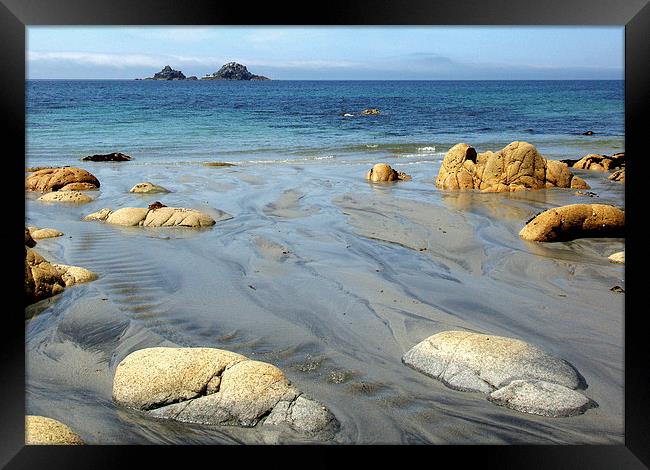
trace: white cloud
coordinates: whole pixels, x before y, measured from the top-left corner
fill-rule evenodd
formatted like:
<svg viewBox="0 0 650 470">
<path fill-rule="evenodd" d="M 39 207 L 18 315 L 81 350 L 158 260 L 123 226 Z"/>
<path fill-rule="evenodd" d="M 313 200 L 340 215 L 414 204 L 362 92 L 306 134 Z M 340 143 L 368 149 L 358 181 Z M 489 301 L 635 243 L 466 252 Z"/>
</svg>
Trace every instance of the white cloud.
<svg viewBox="0 0 650 470">
<path fill-rule="evenodd" d="M 160 59 L 153 56 L 138 54 L 113 54 L 97 53 L 75 52 L 41 52 L 29 51 L 27 55 L 27 60 L 31 62 L 68 62 L 80 65 L 92 65 L 119 68 L 137 67 L 148 66 L 156 67 L 160 65 Z"/>
</svg>

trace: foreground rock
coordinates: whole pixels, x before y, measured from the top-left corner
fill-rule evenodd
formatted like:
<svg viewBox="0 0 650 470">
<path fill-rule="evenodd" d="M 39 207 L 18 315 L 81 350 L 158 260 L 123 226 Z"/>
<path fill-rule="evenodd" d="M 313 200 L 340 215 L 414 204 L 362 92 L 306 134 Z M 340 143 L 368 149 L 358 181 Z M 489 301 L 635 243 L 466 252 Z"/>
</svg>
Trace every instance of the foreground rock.
<svg viewBox="0 0 650 470">
<path fill-rule="evenodd" d="M 33 226 L 27 227 L 29 235 L 35 240 L 49 238 L 58 237 L 64 235 L 63 233 L 57 230 L 49 228 L 43 228 L 43 229 Z"/>
<path fill-rule="evenodd" d="M 216 221 L 213 218 L 206 214 L 196 210 L 184 208 L 161 207 L 156 209 L 127 207 L 113 211 L 107 208 L 102 209 L 99 211 L 88 215 L 82 220 L 98 220 L 113 224 L 127 226 L 162 227 L 182 226 L 185 227 L 203 227 L 215 225 Z"/>
<path fill-rule="evenodd" d="M 60 273 L 53 266 L 34 250 L 26 245 L 25 250 L 25 290 L 26 304 L 30 304 L 58 294 L 64 291 L 65 283 Z"/>
<path fill-rule="evenodd" d="M 49 192 L 50 191 L 67 190 L 66 185 L 73 183 L 87 183 L 89 189 L 95 189 L 99 188 L 100 184 L 96 177 L 84 169 L 71 167 L 62 167 L 58 168 L 48 168 L 39 170 L 32 173 L 26 180 L 26 190 L 31 191 Z"/>
<path fill-rule="evenodd" d="M 133 186 L 130 190 L 130 192 L 135 193 L 166 193 L 171 192 L 163 187 L 154 184 L 150 182 L 142 182 L 144 183 L 139 183 Z"/>
<path fill-rule="evenodd" d="M 80 436 L 67 426 L 59 421 L 41 416 L 29 415 L 25 417 L 25 445 L 83 445 L 84 443 Z"/>
<path fill-rule="evenodd" d="M 608 178 L 609 180 L 624 183 L 625 181 L 625 168 L 624 168 L 617 170 L 611 174 Z"/>
<path fill-rule="evenodd" d="M 62 190 L 58 190 L 60 191 L 49 192 L 38 198 L 39 201 L 46 202 L 80 203 L 87 203 L 93 201 L 93 198 L 85 194 L 78 191 Z"/>
<path fill-rule="evenodd" d="M 65 287 L 69 287 L 73 285 L 93 281 L 97 279 L 97 275 L 94 273 L 84 268 L 60 264 L 52 263 L 53 266 L 61 276 L 62 279 L 65 284 Z"/>
<path fill-rule="evenodd" d="M 113 400 L 120 405 L 144 411 L 153 417 L 171 419 L 179 421 L 206 424 L 235 425 L 250 427 L 258 425 L 287 425 L 300 431 L 315 433 L 335 430 L 337 422 L 333 415 L 322 405 L 307 397 L 291 385 L 281 370 L 270 364 L 249 359 L 239 354 L 223 350 L 210 348 L 176 348 L 157 347 L 139 350 L 126 357 L 117 367 L 113 384 Z"/>
<path fill-rule="evenodd" d="M 410 180 L 412 177 L 402 172 L 399 172 L 391 168 L 388 164 L 382 163 L 378 163 L 373 166 L 366 175 L 366 179 L 375 182 L 384 182 L 402 180 Z"/>
<path fill-rule="evenodd" d="M 625 153 L 618 153 L 611 156 L 595 154 L 589 154 L 580 159 L 572 165 L 573 168 L 599 171 L 604 172 L 623 167 L 625 166 Z"/>
<path fill-rule="evenodd" d="M 609 261 L 614 263 L 625 264 L 625 251 L 620 251 L 622 252 L 618 252 L 614 253 L 608 257 Z"/>
<path fill-rule="evenodd" d="M 547 210 L 530 219 L 518 235 L 523 239 L 531 241 L 548 242 L 569 241 L 577 238 L 592 237 L 624 237 L 625 219 L 624 211 L 614 206 L 602 204 L 573 204 Z"/>
<path fill-rule="evenodd" d="M 172 69 L 169 65 L 166 65 L 161 71 L 154 74 L 153 77 L 148 77 L 144 80 L 183 80 L 186 78 L 182 72 L 177 70 Z"/>
<path fill-rule="evenodd" d="M 582 385 L 583 380 L 574 368 L 565 361 L 534 346 L 515 339 L 461 331 L 447 331 L 430 336 L 407 352 L 402 359 L 405 364 L 435 379 L 456 390 L 489 394 L 491 401 L 520 411 L 551 416 L 567 416 L 585 411 L 584 400 L 591 402 L 584 396 L 582 400 L 566 401 L 567 397 L 583 396 L 573 390 Z M 517 382 L 526 382 L 527 386 L 523 387 Z"/>
<path fill-rule="evenodd" d="M 249 72 L 246 66 L 235 62 L 230 62 L 223 65 L 218 71 L 213 73 L 213 74 L 202 77 L 202 80 L 270 80 L 267 77 L 253 74 Z"/>
<path fill-rule="evenodd" d="M 524 142 L 513 142 L 498 152 L 489 151 L 477 154 L 474 148 L 464 143 L 454 145 L 445 156 L 436 180 L 436 187 L 447 190 L 466 190 L 477 189 L 487 192 L 502 192 L 531 189 L 541 189 L 555 187 L 581 189 L 589 189 L 588 185 L 581 179 L 570 172 L 567 165 L 558 161 L 545 159 L 532 144 Z"/>
<path fill-rule="evenodd" d="M 84 161 L 105 162 L 109 161 L 112 162 L 131 161 L 132 157 L 128 155 L 118 152 L 112 152 L 114 153 L 102 154 L 97 154 L 84 157 L 80 160 Z"/>
</svg>

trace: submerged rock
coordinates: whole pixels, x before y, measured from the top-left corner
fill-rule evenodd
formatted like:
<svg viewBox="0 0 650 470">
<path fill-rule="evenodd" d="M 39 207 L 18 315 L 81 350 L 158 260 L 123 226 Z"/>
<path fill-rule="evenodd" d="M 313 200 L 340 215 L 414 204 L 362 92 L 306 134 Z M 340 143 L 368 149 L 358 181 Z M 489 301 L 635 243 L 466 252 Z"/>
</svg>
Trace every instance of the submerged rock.
<svg viewBox="0 0 650 470">
<path fill-rule="evenodd" d="M 410 176 L 402 172 L 399 172 L 391 168 L 390 165 L 383 163 L 378 163 L 373 166 L 366 175 L 366 179 L 375 182 L 384 182 L 402 180 L 409 180 L 412 178 Z"/>
<path fill-rule="evenodd" d="M 611 156 L 595 154 L 589 154 L 583 157 L 572 165 L 573 168 L 599 171 L 604 172 L 623 167 L 625 166 L 625 153 L 618 153 Z"/>
<path fill-rule="evenodd" d="M 336 419 L 324 406 L 306 397 L 291 384 L 280 369 L 270 364 L 249 359 L 239 354 L 224 350 L 209 348 L 178 348 L 157 347 L 134 351 L 117 366 L 113 386 L 113 400 L 120 405 L 147 412 L 150 416 L 186 422 L 206 424 L 235 425 L 252 427 L 261 422 L 266 425 L 285 424 L 301 431 L 316 433 L 334 430 L 337 424 Z"/>
<path fill-rule="evenodd" d="M 454 145 L 445 155 L 436 180 L 436 187 L 447 190 L 466 190 L 477 189 L 487 192 L 499 192 L 556 187 L 580 189 L 589 189 L 588 185 L 581 179 L 570 172 L 567 165 L 558 161 L 545 159 L 534 146 L 526 142 L 515 142 L 508 145 L 498 152 L 489 151 L 477 154 L 475 148 L 463 143 Z"/>
<path fill-rule="evenodd" d="M 590 399 L 580 393 L 558 384 L 540 380 L 514 380 L 507 385 L 489 394 L 487 398 L 492 403 L 525 413 L 551 417 L 567 417 L 581 414 L 595 405 Z"/>
<path fill-rule="evenodd" d="M 80 203 L 87 203 L 93 201 L 93 198 L 85 194 L 78 191 L 60 190 L 59 191 L 49 192 L 38 198 L 39 201 L 46 202 Z"/>
<path fill-rule="evenodd" d="M 96 177 L 84 169 L 71 167 L 60 167 L 58 168 L 46 168 L 33 172 L 26 180 L 26 190 L 31 191 L 38 191 L 42 192 L 57 191 L 72 183 L 86 183 L 95 188 L 99 188 L 100 184 Z"/>
<path fill-rule="evenodd" d="M 203 80 L 270 80 L 267 77 L 253 74 L 249 72 L 246 66 L 235 62 L 230 62 L 223 65 L 218 71 L 213 73 L 213 74 L 202 77 Z"/>
<path fill-rule="evenodd" d="M 102 209 L 99 211 L 88 215 L 82 220 L 98 220 L 113 224 L 127 226 L 164 227 L 178 226 L 191 227 L 202 227 L 214 225 L 216 222 L 213 218 L 206 214 L 197 210 L 184 208 L 161 207 L 152 209 L 146 208 L 139 208 L 127 207 L 113 211 L 107 208 Z"/>
<path fill-rule="evenodd" d="M 624 168 L 617 170 L 611 174 L 608 178 L 609 180 L 624 183 L 625 181 L 625 168 Z"/>
<path fill-rule="evenodd" d="M 102 154 L 97 154 L 84 157 L 80 160 L 85 161 L 106 162 L 108 161 L 112 162 L 131 161 L 132 157 L 128 155 L 118 152 L 112 152 L 114 153 Z"/>
<path fill-rule="evenodd" d="M 163 187 L 154 184 L 150 182 L 143 182 L 135 185 L 130 189 L 130 192 L 135 193 L 166 193 L 171 192 Z"/>
<path fill-rule="evenodd" d="M 47 261 L 43 257 L 30 247 L 25 246 L 25 291 L 26 303 L 30 304 L 58 294 L 64 291 L 65 283 L 60 273 Z"/>
<path fill-rule="evenodd" d="M 589 130 L 587 131 L 582 133 L 582 135 L 591 136 L 591 135 L 595 135 L 595 133 L 593 131 Z"/>
<path fill-rule="evenodd" d="M 364 109 L 361 113 L 361 115 L 378 115 L 380 114 L 380 110 L 376 108 L 367 108 L 369 109 Z"/>
<path fill-rule="evenodd" d="M 415 346 L 403 356 L 402 361 L 414 369 L 438 380 L 455 390 L 488 394 L 491 401 L 525 412 L 553 416 L 566 416 L 584 411 L 583 402 L 590 400 L 573 390 L 583 385 L 583 379 L 569 363 L 532 345 L 516 339 L 461 331 L 447 331 L 430 336 Z M 520 387 L 520 381 L 530 385 L 526 387 Z M 575 395 L 579 395 L 583 399 L 575 400 Z M 567 396 L 574 400 L 567 403 Z"/>
<path fill-rule="evenodd" d="M 57 230 L 49 228 L 42 228 L 44 229 L 32 226 L 27 227 L 29 233 L 32 238 L 37 240 L 40 239 L 51 238 L 61 236 L 65 234 Z"/>
<path fill-rule="evenodd" d="M 620 251 L 622 252 L 618 252 L 614 253 L 608 257 L 609 261 L 614 263 L 625 264 L 625 251 Z"/>
<path fill-rule="evenodd" d="M 228 167 L 237 166 L 236 164 L 225 162 L 204 162 L 203 164 L 204 166 L 215 167 Z"/>
<path fill-rule="evenodd" d="M 624 211 L 614 206 L 603 204 L 573 204 L 547 210 L 530 219 L 518 234 L 524 240 L 543 242 L 569 241 L 577 238 L 592 237 L 624 237 L 625 219 Z"/>
<path fill-rule="evenodd" d="M 26 415 L 25 420 L 25 445 L 83 445 L 84 443 L 78 434 L 66 425 L 54 419 L 41 416 Z"/>
</svg>

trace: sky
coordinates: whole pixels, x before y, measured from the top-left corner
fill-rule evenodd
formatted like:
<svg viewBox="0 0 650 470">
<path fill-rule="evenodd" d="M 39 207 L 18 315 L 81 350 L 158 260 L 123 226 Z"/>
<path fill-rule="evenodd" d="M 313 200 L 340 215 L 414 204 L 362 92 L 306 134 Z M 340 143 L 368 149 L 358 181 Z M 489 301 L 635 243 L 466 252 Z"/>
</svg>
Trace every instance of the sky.
<svg viewBox="0 0 650 470">
<path fill-rule="evenodd" d="M 31 79 L 129 79 L 150 77 L 167 65 L 186 74 L 200 77 L 214 72 L 227 62 L 234 61 L 246 65 L 251 73 L 281 80 L 444 80 L 565 79 L 624 79 L 624 30 L 623 26 L 601 27 L 507 27 L 500 26 L 440 27 L 431 26 L 413 27 L 390 26 L 382 27 L 235 27 L 225 26 L 193 27 L 54 27 L 28 26 L 27 33 L 26 76 Z"/>
</svg>

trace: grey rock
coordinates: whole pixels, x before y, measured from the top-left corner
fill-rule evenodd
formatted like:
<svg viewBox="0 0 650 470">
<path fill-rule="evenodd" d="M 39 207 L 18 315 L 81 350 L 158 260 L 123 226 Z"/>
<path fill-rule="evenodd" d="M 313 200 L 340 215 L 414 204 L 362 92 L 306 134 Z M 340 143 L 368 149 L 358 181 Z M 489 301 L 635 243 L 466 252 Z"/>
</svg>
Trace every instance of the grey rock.
<svg viewBox="0 0 650 470">
<path fill-rule="evenodd" d="M 149 77 L 146 79 L 161 80 L 183 80 L 186 78 L 182 72 L 177 70 L 172 69 L 168 64 L 159 72 L 155 73 L 153 77 Z"/>
<path fill-rule="evenodd" d="M 566 417 L 581 414 L 596 405 L 593 401 L 580 393 L 558 384 L 540 380 L 514 380 L 509 384 L 491 393 L 487 398 L 492 403 L 526 413 L 552 417 Z"/>
<path fill-rule="evenodd" d="M 532 379 L 543 380 L 560 384 L 572 389 L 577 388 L 581 383 L 582 379 L 574 368 L 565 361 L 523 341 L 503 337 L 459 331 L 447 331 L 429 337 L 415 346 L 404 355 L 402 360 L 407 365 L 423 373 L 441 381 L 451 388 L 459 390 L 489 393 L 517 379 Z"/>
</svg>

